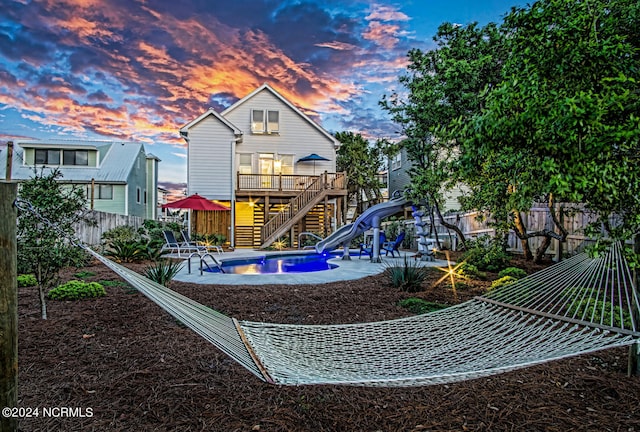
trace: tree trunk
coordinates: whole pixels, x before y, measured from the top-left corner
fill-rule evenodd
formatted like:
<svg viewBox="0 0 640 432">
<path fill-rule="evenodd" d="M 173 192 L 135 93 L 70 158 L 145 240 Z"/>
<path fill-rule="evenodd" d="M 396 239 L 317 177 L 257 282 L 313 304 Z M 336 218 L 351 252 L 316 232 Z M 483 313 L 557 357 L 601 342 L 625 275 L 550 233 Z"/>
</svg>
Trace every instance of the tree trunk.
<svg viewBox="0 0 640 432">
<path fill-rule="evenodd" d="M 553 238 L 557 239 L 559 243 L 560 253 L 562 244 L 566 239 L 568 232 L 564 227 L 562 221 L 562 208 L 561 211 L 560 218 L 556 215 L 554 207 L 554 198 L 553 194 L 549 194 L 548 202 L 547 203 L 551 217 L 555 227 L 560 233 L 559 235 L 554 232 L 545 231 L 544 235 L 544 239 L 543 241 L 536 251 L 534 262 L 538 263 L 542 262 L 544 255 L 551 244 Z"/>
<path fill-rule="evenodd" d="M 530 261 L 534 258 L 529 245 L 526 226 L 525 226 L 519 211 L 513 210 L 512 212 L 514 216 L 514 226 L 517 237 L 520 239 L 525 260 Z"/>
<path fill-rule="evenodd" d="M 463 233 L 458 226 L 448 223 L 444 219 L 443 215 L 442 215 L 437 202 L 432 199 L 433 204 L 434 203 L 433 207 L 438 217 L 440 224 L 454 231 L 458 236 L 458 237 L 462 243 L 463 250 L 467 250 L 466 243 L 466 239 Z"/>
<path fill-rule="evenodd" d="M 432 206 L 429 206 L 429 217 L 431 226 L 430 227 L 430 234 L 434 234 L 433 235 L 436 241 L 436 246 L 439 250 L 442 249 L 439 239 L 438 233 L 435 224 L 434 211 Z"/>
<path fill-rule="evenodd" d="M 545 253 L 551 244 L 552 240 L 552 236 L 546 235 L 540 245 L 536 250 L 534 258 L 534 262 L 540 264 L 542 261 Z"/>
<path fill-rule="evenodd" d="M 45 292 L 45 288 L 41 285 L 38 286 L 40 304 L 41 310 L 41 318 L 46 320 L 47 318 L 46 297 Z"/>
</svg>

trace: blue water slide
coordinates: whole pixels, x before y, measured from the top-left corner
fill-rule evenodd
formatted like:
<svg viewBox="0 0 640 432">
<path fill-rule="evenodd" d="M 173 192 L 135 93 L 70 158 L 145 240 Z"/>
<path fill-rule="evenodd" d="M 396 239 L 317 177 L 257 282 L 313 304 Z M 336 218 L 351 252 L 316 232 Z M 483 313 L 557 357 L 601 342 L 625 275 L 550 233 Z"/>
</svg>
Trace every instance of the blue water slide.
<svg viewBox="0 0 640 432">
<path fill-rule="evenodd" d="M 375 217 L 382 219 L 403 210 L 409 201 L 402 197 L 400 197 L 373 206 L 364 211 L 353 223 L 345 225 L 340 228 L 326 238 L 319 242 L 315 246 L 316 252 L 321 253 L 326 250 L 329 251 L 349 242 L 354 238 L 363 233 L 367 230 L 372 227 L 372 222 Z"/>
</svg>

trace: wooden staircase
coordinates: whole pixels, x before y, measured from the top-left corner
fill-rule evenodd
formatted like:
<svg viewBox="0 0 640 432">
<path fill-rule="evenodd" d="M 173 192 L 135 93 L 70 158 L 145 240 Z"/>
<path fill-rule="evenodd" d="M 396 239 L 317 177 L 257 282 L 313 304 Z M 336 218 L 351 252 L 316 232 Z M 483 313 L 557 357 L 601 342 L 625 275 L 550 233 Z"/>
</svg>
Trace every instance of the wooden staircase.
<svg viewBox="0 0 640 432">
<path fill-rule="evenodd" d="M 281 212 L 266 222 L 262 228 L 261 233 L 261 248 L 267 247 L 277 239 L 283 235 L 305 216 L 310 210 L 324 199 L 329 190 L 337 187 L 333 183 L 338 179 L 334 179 L 329 183 L 326 173 L 320 176 L 298 195 L 290 200 Z"/>
</svg>

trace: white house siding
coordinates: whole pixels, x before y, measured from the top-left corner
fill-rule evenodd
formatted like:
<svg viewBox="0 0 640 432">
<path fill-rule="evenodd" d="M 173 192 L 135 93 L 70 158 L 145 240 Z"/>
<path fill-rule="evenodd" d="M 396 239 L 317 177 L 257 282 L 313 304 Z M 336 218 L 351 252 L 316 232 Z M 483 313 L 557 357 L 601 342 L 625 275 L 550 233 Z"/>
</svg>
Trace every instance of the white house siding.
<svg viewBox="0 0 640 432">
<path fill-rule="evenodd" d="M 268 90 L 264 89 L 230 111 L 224 113 L 224 117 L 244 132 L 242 143 L 237 144 L 236 149 L 238 153 L 253 153 L 253 172 L 258 173 L 258 153 L 272 153 L 278 155 L 293 155 L 294 165 L 294 174 L 303 175 L 314 175 L 314 162 L 295 163 L 299 159 L 312 153 L 325 157 L 330 161 L 316 161 L 315 166 L 315 174 L 319 174 L 325 171 L 335 172 L 335 148 L 333 142 L 316 128 Z M 251 111 L 255 109 L 264 110 L 278 110 L 280 118 L 279 134 L 251 134 Z M 238 167 L 236 162 L 236 172 Z"/>
<path fill-rule="evenodd" d="M 444 202 L 441 211 L 444 212 L 455 211 L 459 211 L 461 206 L 459 199 L 463 194 L 469 191 L 468 187 L 463 184 L 459 184 L 444 194 Z"/>
<path fill-rule="evenodd" d="M 213 116 L 208 116 L 189 130 L 187 183 L 189 195 L 196 193 L 209 199 L 224 200 L 231 200 L 232 175 L 235 175 L 235 170 L 232 170 L 232 153 L 231 144 L 234 139 L 234 134 L 229 128 Z"/>
</svg>

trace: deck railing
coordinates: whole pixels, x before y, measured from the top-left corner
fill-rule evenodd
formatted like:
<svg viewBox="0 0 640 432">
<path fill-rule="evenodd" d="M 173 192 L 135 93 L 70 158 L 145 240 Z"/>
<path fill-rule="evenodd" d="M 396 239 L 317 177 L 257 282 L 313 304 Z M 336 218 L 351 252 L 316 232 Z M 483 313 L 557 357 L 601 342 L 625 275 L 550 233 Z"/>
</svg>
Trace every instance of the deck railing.
<svg viewBox="0 0 640 432">
<path fill-rule="evenodd" d="M 346 188 L 346 177 L 344 173 L 335 173 L 333 174 L 325 173 L 319 176 L 303 176 L 310 177 L 314 180 L 295 197 L 291 199 L 283 209 L 276 215 L 266 222 L 262 229 L 261 238 L 264 247 L 266 242 L 273 240 L 274 235 L 283 229 L 283 227 L 293 220 L 295 216 L 302 217 L 310 208 L 305 208 L 311 205 L 314 201 L 324 191 L 342 189 Z"/>
<path fill-rule="evenodd" d="M 251 190 L 280 191 L 303 191 L 318 179 L 326 176 L 326 181 L 328 184 L 328 188 L 335 189 L 346 189 L 346 180 L 345 173 L 324 173 L 320 175 L 304 175 L 282 174 L 243 174 L 237 173 L 237 190 Z"/>
</svg>

